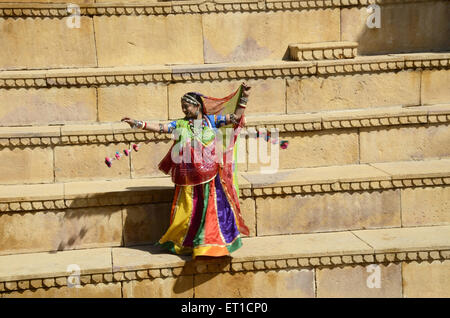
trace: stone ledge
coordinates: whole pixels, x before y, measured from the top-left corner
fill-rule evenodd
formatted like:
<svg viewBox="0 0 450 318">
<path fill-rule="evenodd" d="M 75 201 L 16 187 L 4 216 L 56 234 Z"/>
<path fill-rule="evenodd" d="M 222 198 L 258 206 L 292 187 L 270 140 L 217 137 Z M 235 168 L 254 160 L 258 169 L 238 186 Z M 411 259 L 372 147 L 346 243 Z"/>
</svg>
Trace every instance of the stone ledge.
<svg viewBox="0 0 450 318">
<path fill-rule="evenodd" d="M 303 76 L 366 73 L 399 71 L 403 70 L 442 69 L 449 69 L 450 53 L 421 53 L 412 55 L 394 54 L 374 56 L 367 56 L 344 60 L 290 62 L 286 61 L 269 61 L 235 64 L 237 63 L 226 63 L 214 65 L 206 64 L 197 65 L 169 66 L 165 65 L 100 68 L 63 69 L 28 71 L 0 71 L 0 88 L 61 87 L 89 87 L 93 86 L 102 87 L 110 85 L 147 83 L 173 83 L 191 81 L 238 80 L 242 79 L 291 78 Z"/>
<path fill-rule="evenodd" d="M 293 132 L 317 131 L 327 129 L 338 129 L 419 124 L 438 124 L 450 122 L 450 104 L 442 104 L 440 105 L 404 107 L 400 106 L 366 109 L 327 111 L 315 113 L 259 116 L 248 116 L 246 127 L 258 131 L 273 129 L 278 129 L 279 133 Z M 146 141 L 171 140 L 171 134 L 162 134 L 132 129 L 125 123 L 95 123 L 91 124 L 51 126 L 13 127 L 0 127 L 0 147 L 27 147 L 110 143 L 127 141 L 136 143 Z"/>
<path fill-rule="evenodd" d="M 399 188 L 444 185 L 450 184 L 450 159 L 440 159 L 438 160 L 412 161 L 404 161 L 374 164 L 362 164 L 308 168 L 286 169 L 271 175 L 265 174 L 259 174 L 255 172 L 244 173 L 241 175 L 251 183 L 251 189 L 243 189 L 240 196 L 245 197 L 272 196 L 344 191 L 363 191 Z"/>
<path fill-rule="evenodd" d="M 201 14 L 227 12 L 252 12 L 269 11 L 302 10 L 324 8 L 332 8 L 349 7 L 365 5 L 369 5 L 373 3 L 384 4 L 390 4 L 423 2 L 423 0 L 321 0 L 317 1 L 295 0 L 268 0 L 264 1 L 252 0 L 217 0 L 213 1 L 192 1 L 152 2 L 144 3 L 126 4 L 119 1 L 113 1 L 110 3 L 86 4 L 80 4 L 80 14 L 83 16 L 120 16 L 161 15 L 194 13 Z M 12 4 L 2 4 L 0 7 L 0 17 L 64 17 L 68 16 L 67 5 L 63 4 L 17 3 Z"/>
<path fill-rule="evenodd" d="M 372 164 L 362 164 L 292 169 L 286 169 L 274 174 L 242 173 L 239 178 L 240 193 L 242 199 L 254 197 L 305 194 L 344 191 L 362 191 L 381 190 L 397 188 L 441 186 L 450 184 L 450 159 L 412 161 Z M 160 202 L 171 202 L 174 188 L 169 177 L 129 179 L 110 181 L 90 181 L 53 184 L 13 185 L 0 185 L 0 212 L 15 212 L 49 210 L 88 207 L 137 204 Z"/>
<path fill-rule="evenodd" d="M 292 44 L 288 47 L 291 59 L 295 61 L 327 60 L 346 59 L 351 59 L 357 57 L 357 50 L 358 42 L 350 42 L 342 41 L 340 42 L 321 42 L 317 43 L 297 44 Z"/>
<path fill-rule="evenodd" d="M 80 281 L 81 285 L 173 277 L 211 273 L 228 273 L 306 268 L 310 269 L 374 264 L 381 263 L 420 262 L 450 259 L 450 226 L 435 226 L 433 227 L 351 231 L 329 233 L 289 235 L 251 238 L 243 238 L 244 245 L 229 258 L 192 261 L 190 256 L 180 256 L 169 254 L 156 247 L 146 246 L 95 249 L 50 253 L 40 253 L 0 256 L 0 293 L 21 290 L 67 286 L 68 277 L 73 273 L 67 271 L 67 265 L 76 264 L 80 267 Z"/>
</svg>

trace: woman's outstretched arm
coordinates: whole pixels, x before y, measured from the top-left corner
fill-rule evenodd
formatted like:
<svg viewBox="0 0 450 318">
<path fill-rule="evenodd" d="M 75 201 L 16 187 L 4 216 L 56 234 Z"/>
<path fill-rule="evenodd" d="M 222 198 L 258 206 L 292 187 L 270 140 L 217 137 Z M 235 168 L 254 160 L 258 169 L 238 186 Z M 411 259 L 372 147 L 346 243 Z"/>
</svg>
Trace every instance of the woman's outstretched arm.
<svg viewBox="0 0 450 318">
<path fill-rule="evenodd" d="M 129 124 L 131 128 L 135 128 L 152 131 L 155 132 L 165 133 L 169 132 L 169 126 L 168 124 L 154 123 L 142 121 L 135 120 L 128 117 L 125 117 L 120 120 L 123 122 L 125 122 Z"/>
</svg>

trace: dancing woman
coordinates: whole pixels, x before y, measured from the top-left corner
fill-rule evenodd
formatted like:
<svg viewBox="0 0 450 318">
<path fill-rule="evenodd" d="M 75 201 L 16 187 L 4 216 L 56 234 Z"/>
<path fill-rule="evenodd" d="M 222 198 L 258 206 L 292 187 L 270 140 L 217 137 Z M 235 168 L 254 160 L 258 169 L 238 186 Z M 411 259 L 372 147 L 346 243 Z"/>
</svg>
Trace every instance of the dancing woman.
<svg viewBox="0 0 450 318">
<path fill-rule="evenodd" d="M 238 133 L 245 123 L 244 114 L 250 88 L 244 82 L 235 92 L 224 98 L 215 98 L 192 92 L 186 93 L 181 99 L 181 107 L 186 117 L 166 124 L 139 121 L 126 117 L 121 120 L 133 127 L 163 133 L 175 133 L 176 140 L 159 165 L 159 169 L 172 177 L 176 187 L 170 215 L 170 226 L 158 244 L 177 254 L 192 254 L 193 258 L 200 256 L 226 256 L 242 246 L 241 233 L 248 236 L 249 232 L 242 218 L 239 201 L 239 189 L 237 184 L 236 155 L 236 144 Z M 217 135 L 225 136 L 222 145 L 217 148 Z M 199 148 L 202 156 L 197 156 Z M 224 151 L 217 152 L 222 146 Z M 186 157 L 190 160 L 178 160 Z"/>
</svg>

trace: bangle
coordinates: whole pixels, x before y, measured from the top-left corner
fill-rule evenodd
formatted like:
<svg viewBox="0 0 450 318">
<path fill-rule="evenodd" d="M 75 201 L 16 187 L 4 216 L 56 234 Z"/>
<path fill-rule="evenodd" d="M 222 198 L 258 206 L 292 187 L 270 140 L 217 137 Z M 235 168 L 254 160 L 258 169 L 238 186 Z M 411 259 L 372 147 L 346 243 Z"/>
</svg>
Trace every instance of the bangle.
<svg viewBox="0 0 450 318">
<path fill-rule="evenodd" d="M 142 129 L 145 130 L 147 126 L 147 122 L 145 120 L 144 125 Z"/>
<path fill-rule="evenodd" d="M 234 113 L 233 113 L 231 114 L 230 115 L 230 120 L 233 124 L 238 125 L 239 123 L 239 122 L 236 117 Z"/>
<path fill-rule="evenodd" d="M 159 132 L 161 133 L 165 132 L 162 130 L 164 129 L 164 125 L 160 123 L 159 124 Z"/>
</svg>

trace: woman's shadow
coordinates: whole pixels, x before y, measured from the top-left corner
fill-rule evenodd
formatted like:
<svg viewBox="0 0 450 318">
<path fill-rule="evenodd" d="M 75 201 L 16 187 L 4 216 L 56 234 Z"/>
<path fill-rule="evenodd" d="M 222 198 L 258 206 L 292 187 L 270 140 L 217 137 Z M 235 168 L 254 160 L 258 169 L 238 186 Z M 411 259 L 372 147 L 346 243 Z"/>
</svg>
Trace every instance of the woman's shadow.
<svg viewBox="0 0 450 318">
<path fill-rule="evenodd" d="M 93 194 L 86 198 L 76 198 L 72 199 L 61 221 L 65 225 L 57 244 L 56 251 L 69 250 L 82 248 L 86 244 L 90 244 L 90 240 L 112 240 L 110 246 L 120 246 L 148 252 L 150 258 L 159 256 L 170 255 L 184 262 L 183 268 L 174 275 L 173 293 L 180 296 L 215 277 L 225 268 L 231 264 L 231 257 L 198 257 L 194 260 L 191 255 L 174 255 L 166 249 L 155 245 L 168 229 L 170 222 L 170 215 L 174 191 L 174 187 L 170 187 L 162 186 L 134 187 L 127 187 L 125 192 Z M 113 231 L 108 229 L 108 224 L 113 224 L 117 230 L 121 222 L 121 231 Z"/>
</svg>

